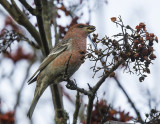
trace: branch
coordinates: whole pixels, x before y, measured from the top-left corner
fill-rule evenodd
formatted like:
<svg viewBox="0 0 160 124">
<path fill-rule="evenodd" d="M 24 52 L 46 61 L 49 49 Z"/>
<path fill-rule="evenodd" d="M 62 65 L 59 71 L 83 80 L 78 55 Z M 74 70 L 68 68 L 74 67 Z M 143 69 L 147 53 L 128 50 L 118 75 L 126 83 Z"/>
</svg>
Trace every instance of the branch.
<svg viewBox="0 0 160 124">
<path fill-rule="evenodd" d="M 49 53 L 49 49 L 47 40 L 46 35 L 44 28 L 44 25 L 42 15 L 42 5 L 41 0 L 34 0 L 36 7 L 37 12 L 38 12 L 36 17 L 37 19 L 38 26 L 40 34 L 40 35 L 42 42 L 42 46 L 43 44 L 42 48 L 43 47 L 45 52 L 45 56 L 47 56 Z"/>
<path fill-rule="evenodd" d="M 77 86 L 74 81 L 70 80 L 68 76 L 68 72 L 69 62 L 72 55 L 72 53 L 68 59 L 68 61 L 67 61 L 65 70 L 63 78 L 65 82 L 66 80 L 67 82 L 66 88 L 67 86 L 67 88 L 72 90 L 76 90 L 80 92 L 86 94 L 84 95 L 92 96 L 93 94 L 89 91 L 87 91 L 82 88 L 77 87 Z"/>
<path fill-rule="evenodd" d="M 144 123 L 140 114 L 138 110 L 137 109 L 129 96 L 119 81 L 115 76 L 114 78 L 115 80 L 120 89 L 121 89 L 127 98 L 129 102 L 134 110 L 138 117 L 138 120 L 142 123 Z"/>
<path fill-rule="evenodd" d="M 91 118 L 92 115 L 91 115 L 93 107 L 93 102 L 95 97 L 95 93 L 94 95 L 89 97 L 89 99 L 87 109 L 87 115 L 86 124 L 90 124 Z"/>
<path fill-rule="evenodd" d="M 66 79 L 67 85 L 65 86 L 69 89 L 73 90 L 77 90 L 79 92 L 85 94 L 83 95 L 93 96 L 93 93 L 82 88 L 80 88 L 76 85 L 74 81 L 73 81 L 68 78 Z"/>
<path fill-rule="evenodd" d="M 93 93 L 93 95 L 89 97 L 89 100 L 87 108 L 87 115 L 86 124 L 90 124 L 91 114 L 93 107 L 93 103 L 95 96 L 96 93 L 99 88 L 108 76 L 113 72 L 124 62 L 126 61 L 123 59 L 122 59 L 108 71 L 108 73 L 103 76 L 91 90 Z"/>
<path fill-rule="evenodd" d="M 53 26 L 54 26 L 55 38 L 55 43 L 56 45 L 59 41 L 60 37 L 60 32 L 58 32 L 57 27 L 58 27 L 56 18 L 57 16 L 57 7 L 54 5 L 52 8 L 52 13 L 51 17 Z M 54 0 L 49 1 L 53 3 Z M 51 3 L 50 2 L 50 4 L 51 4 Z"/>
<path fill-rule="evenodd" d="M 52 48 L 51 35 L 50 21 L 52 17 L 51 18 L 52 12 L 54 10 L 51 10 L 55 7 L 55 9 L 56 9 L 55 5 L 54 7 L 53 0 L 48 1 L 44 0 L 42 0 L 43 7 L 43 11 L 41 10 L 40 17 L 37 17 L 37 22 L 39 19 L 39 22 L 38 22 L 42 32 L 43 32 L 44 30 L 46 35 L 42 38 L 45 39 L 42 41 L 46 43 L 47 45 L 48 43 L 47 49 L 51 49 Z M 55 84 L 50 86 L 52 95 L 52 98 L 54 106 L 55 114 L 55 119 L 56 123 L 62 123 L 63 120 L 63 123 L 67 123 L 68 116 L 67 115 L 67 114 L 64 109 L 62 96 L 62 92 L 59 84 Z M 41 1 L 37 1 L 36 5 L 39 9 L 42 9 L 42 5 L 38 5 L 41 4 Z M 43 27 L 41 24 L 39 23 L 43 23 Z M 40 35 L 44 35 L 43 33 Z M 55 17 L 56 19 L 56 16 Z"/>
<path fill-rule="evenodd" d="M 37 11 L 36 13 L 36 10 L 31 7 L 26 1 L 27 0 L 19 0 L 24 7 L 33 15 L 36 15 Z"/>
<path fill-rule="evenodd" d="M 27 42 L 29 43 L 27 44 L 29 44 L 33 47 L 37 49 L 40 49 L 40 47 L 32 41 L 27 38 L 28 37 L 23 37 L 23 40 Z"/>
<path fill-rule="evenodd" d="M 54 7 L 53 4 L 53 0 L 48 1 L 46 0 L 42 0 L 43 7 L 43 11 L 41 12 L 43 12 L 42 17 L 43 15 L 44 27 L 46 34 L 46 36 L 48 44 L 50 51 L 52 49 L 52 45 L 51 32 L 51 19 L 53 8 Z"/>
<path fill-rule="evenodd" d="M 62 123 L 66 124 L 66 122 L 68 118 L 68 116 L 64 109 L 63 104 L 62 97 L 62 93 L 60 88 L 59 85 L 51 85 L 50 87 L 51 89 L 53 102 L 55 111 L 55 118 L 56 124 L 58 124 Z"/>
<path fill-rule="evenodd" d="M 75 107 L 76 105 L 75 111 L 73 117 L 73 124 L 77 124 L 77 120 L 80 107 L 80 97 L 79 92 L 77 92 L 76 101 Z"/>
<path fill-rule="evenodd" d="M 96 93 L 99 88 L 108 76 L 118 68 L 121 64 L 125 62 L 125 61 L 126 60 L 122 59 L 108 71 L 108 73 L 103 76 L 97 83 L 93 88 L 92 92 L 95 93 Z"/>
<path fill-rule="evenodd" d="M 14 19 L 17 22 L 21 25 L 25 27 L 34 38 L 40 47 L 42 51 L 43 55 L 47 56 L 49 54 L 49 50 L 45 33 L 44 28 L 42 16 L 42 10 L 41 1 L 37 0 L 35 0 L 36 6 L 37 6 L 36 10 L 37 16 L 37 20 L 39 28 L 39 32 L 36 30 L 35 26 L 32 25 L 23 13 L 18 7 L 14 1 L 14 0 L 11 1 L 13 5 L 11 5 L 8 1 L 4 0 L 0 0 L 0 3 L 8 12 Z M 51 86 L 52 94 L 53 101 L 55 106 L 54 105 L 56 112 L 56 116 L 59 120 L 63 118 L 64 119 L 66 118 L 65 113 L 63 109 L 63 105 L 61 92 L 58 90 L 60 90 L 59 85 L 55 85 L 53 86 L 55 87 Z M 24 5 L 25 7 L 28 5 Z M 39 13 L 37 12 L 40 11 Z M 40 32 L 40 34 L 38 33 Z M 50 40 L 51 42 L 51 39 Z"/>
<path fill-rule="evenodd" d="M 16 22 L 25 27 L 32 36 L 36 41 L 40 47 L 42 51 L 43 55 L 44 53 L 44 49 L 43 51 L 41 39 L 39 34 L 35 27 L 32 25 L 23 13 L 18 7 L 13 0 L 12 1 L 13 5 L 11 5 L 8 1 L 4 0 L 0 0 L 0 4 L 4 7 Z"/>
</svg>

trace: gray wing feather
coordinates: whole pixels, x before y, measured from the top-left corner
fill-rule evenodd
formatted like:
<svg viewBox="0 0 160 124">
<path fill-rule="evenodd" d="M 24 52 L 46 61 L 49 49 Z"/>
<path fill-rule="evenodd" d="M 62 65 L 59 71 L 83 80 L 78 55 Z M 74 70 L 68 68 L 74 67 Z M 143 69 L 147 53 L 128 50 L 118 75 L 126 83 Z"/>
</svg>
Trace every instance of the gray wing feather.
<svg viewBox="0 0 160 124">
<path fill-rule="evenodd" d="M 58 56 L 68 48 L 69 44 L 69 42 L 68 41 L 72 39 L 68 39 L 66 40 L 65 40 L 59 43 L 54 47 L 50 53 L 43 61 L 37 70 L 28 81 L 28 84 L 33 83 L 31 82 L 35 82 L 33 81 L 35 76 L 38 75 L 38 72 L 42 71 L 46 66 Z"/>
</svg>

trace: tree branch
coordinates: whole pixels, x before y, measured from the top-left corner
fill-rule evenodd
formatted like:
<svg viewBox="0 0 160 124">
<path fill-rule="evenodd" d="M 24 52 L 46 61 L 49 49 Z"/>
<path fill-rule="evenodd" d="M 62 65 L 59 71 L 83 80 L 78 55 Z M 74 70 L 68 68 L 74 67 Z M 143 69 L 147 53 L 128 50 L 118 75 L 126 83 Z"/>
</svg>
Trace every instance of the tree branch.
<svg viewBox="0 0 160 124">
<path fill-rule="evenodd" d="M 27 0 L 19 0 L 24 7 L 33 15 L 36 15 L 37 14 L 36 10 L 29 5 L 26 1 Z"/>
<path fill-rule="evenodd" d="M 42 11 L 41 1 L 35 0 L 36 6 L 37 6 L 36 10 L 37 20 L 39 28 L 39 32 L 36 30 L 35 26 L 32 25 L 23 13 L 18 7 L 14 1 L 14 0 L 10 1 L 12 2 L 12 6 L 8 1 L 4 0 L 0 0 L 0 4 L 5 8 L 14 19 L 17 22 L 21 25 L 25 27 L 34 38 L 40 47 L 42 51 L 43 55 L 47 56 L 49 54 L 49 50 L 45 33 L 43 24 Z M 52 97 L 54 97 L 54 101 L 53 101 L 55 106 L 56 106 L 55 108 L 57 112 L 57 116 L 56 116 L 59 120 L 66 117 L 64 112 L 63 107 L 62 96 L 59 91 L 60 89 L 58 85 L 53 86 L 55 87 L 51 86 L 52 92 Z M 27 5 L 23 5 L 26 7 L 27 7 Z M 38 33 L 40 32 L 40 34 Z M 41 12 L 38 12 L 39 11 Z M 50 40 L 51 42 L 51 39 Z"/>
<path fill-rule="evenodd" d="M 92 93 L 96 93 L 99 88 L 108 76 L 118 68 L 121 64 L 125 62 L 124 58 L 123 60 L 122 58 L 120 61 L 109 70 L 107 74 L 106 74 L 99 80 L 95 86 L 94 86 L 92 91 L 94 92 Z"/>
<path fill-rule="evenodd" d="M 49 49 L 47 40 L 46 35 L 44 28 L 44 25 L 42 15 L 42 5 L 41 0 L 34 0 L 36 7 L 37 13 L 38 11 L 37 17 L 36 15 L 39 30 L 41 39 L 42 41 L 42 46 L 43 44 L 42 48 L 43 47 L 45 52 L 45 56 L 47 56 L 49 53 Z"/>
<path fill-rule="evenodd" d="M 57 124 L 63 123 L 66 124 L 67 122 L 68 117 L 67 114 L 64 109 L 63 104 L 62 97 L 62 93 L 60 88 L 59 85 L 51 85 L 50 87 L 51 89 L 53 102 L 55 111 L 55 120 Z"/>
<path fill-rule="evenodd" d="M 127 97 L 128 101 L 131 105 L 138 117 L 138 120 L 143 123 L 142 117 L 141 116 L 139 112 L 135 106 L 131 99 L 121 84 L 119 80 L 115 77 L 114 78 L 115 80 L 120 89 L 122 90 L 126 97 Z"/>
<path fill-rule="evenodd" d="M 95 93 L 94 95 L 89 97 L 89 99 L 87 109 L 87 115 L 86 124 L 90 124 L 91 119 L 92 115 L 91 115 L 93 107 L 93 102 L 95 97 Z"/>
<path fill-rule="evenodd" d="M 77 90 L 77 91 L 86 95 L 91 96 L 93 95 L 93 93 L 84 89 L 85 88 L 80 88 L 74 83 L 75 82 L 71 80 L 67 77 L 66 81 L 67 83 L 66 87 L 69 89 L 73 90 Z"/>
<path fill-rule="evenodd" d="M 51 16 L 52 20 L 52 23 L 54 28 L 55 36 L 55 44 L 57 44 L 59 42 L 60 38 L 60 34 L 57 29 L 58 25 L 57 27 L 57 19 L 56 21 L 57 13 L 57 7 L 54 5 L 52 9 L 52 18 Z M 55 0 L 50 0 L 53 1 Z"/>
<path fill-rule="evenodd" d="M 23 40 L 27 42 L 29 43 L 27 44 L 29 44 L 33 47 L 37 49 L 40 49 L 40 47 L 32 41 L 27 38 L 28 37 L 23 37 Z"/>
<path fill-rule="evenodd" d="M 43 12 L 42 10 L 43 15 L 42 13 L 44 23 L 44 27 L 46 34 L 46 36 L 48 44 L 50 51 L 52 49 L 52 45 L 51 32 L 51 21 L 52 11 L 54 6 L 53 5 L 53 0 L 48 1 L 46 0 L 42 0 L 43 8 Z"/>
<path fill-rule="evenodd" d="M 3 6 L 16 22 L 25 27 L 32 36 L 36 41 L 40 47 L 42 51 L 43 54 L 45 54 L 43 49 L 42 46 L 42 42 L 39 34 L 35 27 L 32 25 L 23 13 L 17 6 L 14 2 L 13 0 L 12 1 L 13 5 L 11 5 L 8 1 L 4 0 L 0 0 L 0 4 Z"/>
<path fill-rule="evenodd" d="M 64 122 L 62 123 L 67 123 L 68 116 L 67 115 L 64 109 L 62 96 L 62 92 L 59 84 L 53 84 L 55 85 L 51 85 L 50 87 L 52 95 L 52 97 L 55 113 L 55 120 L 57 124 L 61 123 Z M 52 49 L 51 31 L 51 28 L 50 21 L 52 17 L 53 16 L 51 15 L 56 13 L 52 13 L 53 9 L 57 9 L 56 8 L 53 3 L 53 0 L 45 1 L 47 0 L 42 0 L 43 7 L 43 11 L 41 10 L 42 14 L 41 12 L 41 17 L 39 17 L 42 23 L 42 16 L 43 18 L 43 30 L 45 30 L 46 36 L 43 38 L 46 38 L 42 41 L 44 42 L 45 41 L 47 43 L 50 50 Z M 36 1 L 39 2 L 41 1 Z M 37 3 L 40 4 L 42 3 Z M 41 4 L 40 6 L 42 7 Z M 38 4 L 37 6 L 39 6 Z M 40 7 L 39 9 L 41 9 Z M 38 17 L 37 19 L 38 21 Z M 55 17 L 56 19 L 56 16 Z"/>
<path fill-rule="evenodd" d="M 93 103 L 95 96 L 96 93 L 99 88 L 108 76 L 113 72 L 124 62 L 126 61 L 123 59 L 122 59 L 108 71 L 108 73 L 103 76 L 96 84 L 91 90 L 93 93 L 93 95 L 89 97 L 89 99 L 87 109 L 87 115 L 86 124 L 90 124 L 91 117 L 91 113 L 93 108 Z"/>
<path fill-rule="evenodd" d="M 75 111 L 73 117 L 73 124 L 77 124 L 77 120 L 80 107 L 80 96 L 78 90 L 77 93 L 75 106 Z"/>
</svg>

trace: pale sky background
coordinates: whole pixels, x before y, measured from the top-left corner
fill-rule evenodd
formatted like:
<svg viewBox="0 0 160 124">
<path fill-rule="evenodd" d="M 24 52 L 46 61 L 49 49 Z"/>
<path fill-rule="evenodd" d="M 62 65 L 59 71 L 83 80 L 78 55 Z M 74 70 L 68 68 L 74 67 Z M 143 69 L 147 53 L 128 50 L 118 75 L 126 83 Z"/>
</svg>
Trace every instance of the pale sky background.
<svg viewBox="0 0 160 124">
<path fill-rule="evenodd" d="M 117 17 L 121 15 L 125 25 L 131 25 L 129 26 L 134 27 L 141 22 L 144 22 L 147 26 L 148 31 L 155 33 L 159 38 L 160 36 L 159 30 L 160 26 L 160 6 L 159 8 L 160 2 L 159 0 L 108 0 L 108 4 L 104 4 L 104 0 L 97 0 L 93 11 L 91 17 L 91 24 L 96 26 L 97 31 L 96 29 L 95 33 L 98 33 L 100 37 L 106 36 L 111 36 L 119 32 L 116 27 L 110 20 L 111 17 Z M 146 78 L 144 82 L 140 83 L 137 75 L 131 75 L 124 73 L 122 69 L 117 71 L 116 72 L 120 81 L 132 100 L 134 101 L 137 108 L 142 112 L 141 114 L 144 118 L 145 113 L 150 112 L 147 104 L 148 98 L 145 94 L 146 93 L 145 89 L 149 89 L 151 96 L 155 97 L 160 103 L 160 98 L 159 65 L 160 60 L 159 57 L 159 51 L 160 45 L 155 43 L 156 53 L 157 59 L 155 60 L 153 65 L 151 65 L 151 74 Z M 19 89 L 21 85 L 20 83 L 22 82 L 25 68 L 29 65 L 26 61 L 21 61 L 16 64 L 17 71 L 14 73 L 13 77 L 14 81 L 16 76 L 17 77 L 14 85 L 11 85 L 8 80 L 9 79 L 4 79 L 0 84 L 0 97 L 2 97 L 3 107 L 3 111 L 8 111 L 13 109 L 13 105 L 15 102 L 15 98 L 16 90 L 13 91 L 14 88 Z M 118 108 L 121 107 L 121 110 L 124 110 L 134 116 L 135 114 L 133 110 L 125 97 L 113 79 L 107 79 L 100 89 L 97 95 L 99 98 L 103 98 L 107 99 L 107 102 L 113 104 L 114 108 Z M 51 100 L 50 89 L 48 88 L 43 94 L 38 103 L 33 115 L 33 121 L 37 124 L 53 124 L 53 116 L 54 118 L 52 101 Z M 29 107 L 32 101 L 35 84 L 27 86 L 27 81 L 22 93 L 21 104 L 16 114 L 17 124 L 29 124 L 29 121 L 26 117 L 24 113 L 27 113 Z M 92 79 L 92 73 L 88 70 L 91 65 L 87 60 L 81 67 L 73 76 L 72 78 L 75 78 L 79 86 L 82 87 L 87 88 L 87 82 L 92 86 L 99 80 L 97 79 Z M 8 74 L 11 70 L 13 63 L 9 60 L 4 61 L 6 62 L 1 63 L 0 74 L 3 70 Z M 69 115 L 72 116 L 74 109 L 74 105 L 64 98 L 65 102 L 64 105 Z M 30 77 L 38 67 L 40 63 L 36 62 L 32 67 L 30 73 Z M 75 99 L 76 91 L 71 91 L 65 88 L 65 91 L 71 93 L 71 97 Z M 59 20 L 59 23 L 67 24 L 70 20 Z M 85 23 L 88 18 L 87 14 L 86 17 L 80 20 L 81 23 Z M 151 105 L 154 109 L 156 106 L 158 110 L 160 110 L 160 106 Z M 90 7 L 93 7 L 93 2 L 94 1 L 90 0 Z M 87 103 L 87 98 L 88 97 L 84 96 L 84 103 Z M 0 24 L 0 29 L 2 28 L 3 22 L 2 20 Z M 104 97 L 102 91 L 106 91 L 106 95 Z M 65 0 L 67 5 L 67 2 L 72 0 Z M 63 85 L 67 84 L 64 81 L 62 84 Z M 72 122 L 72 118 L 70 118 L 70 122 Z M 85 9 L 81 11 L 87 11 Z"/>
</svg>

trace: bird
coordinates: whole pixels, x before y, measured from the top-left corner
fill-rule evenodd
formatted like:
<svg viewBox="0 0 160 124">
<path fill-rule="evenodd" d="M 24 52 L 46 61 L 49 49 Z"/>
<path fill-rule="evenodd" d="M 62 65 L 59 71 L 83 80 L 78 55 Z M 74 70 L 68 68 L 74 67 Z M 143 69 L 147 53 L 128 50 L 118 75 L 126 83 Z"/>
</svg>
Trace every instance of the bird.
<svg viewBox="0 0 160 124">
<path fill-rule="evenodd" d="M 31 118 L 33 114 L 35 108 L 37 104 L 39 99 L 47 87 L 52 84 L 57 84 L 63 81 L 65 81 L 64 76 L 65 74 L 69 78 L 76 72 L 84 61 L 86 50 L 86 45 L 87 37 L 88 35 L 96 30 L 95 26 L 85 24 L 79 23 L 81 24 L 76 24 L 70 27 L 61 42 L 57 43 L 54 48 L 53 48 L 49 54 L 42 62 L 37 70 L 31 77 L 28 81 L 28 84 L 30 84 L 36 81 L 36 86 L 33 99 L 31 105 L 27 114 L 28 117 Z"/>
</svg>

